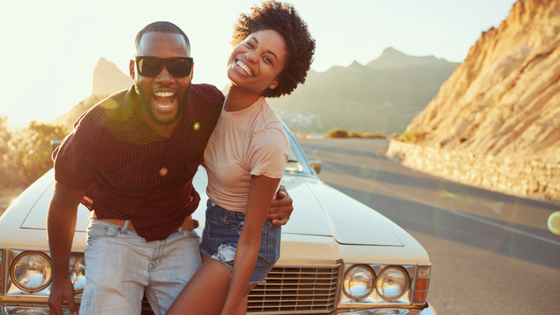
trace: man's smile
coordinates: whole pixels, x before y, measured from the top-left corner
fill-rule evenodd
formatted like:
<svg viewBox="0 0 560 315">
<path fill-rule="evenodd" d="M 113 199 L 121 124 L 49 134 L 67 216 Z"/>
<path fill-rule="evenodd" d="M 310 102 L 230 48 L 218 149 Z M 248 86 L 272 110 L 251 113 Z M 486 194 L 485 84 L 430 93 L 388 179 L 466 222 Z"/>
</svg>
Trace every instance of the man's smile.
<svg viewBox="0 0 560 315">
<path fill-rule="evenodd" d="M 164 111 L 172 109 L 176 103 L 176 93 L 172 91 L 155 91 L 153 94 L 154 104 L 157 109 L 164 110 Z"/>
</svg>

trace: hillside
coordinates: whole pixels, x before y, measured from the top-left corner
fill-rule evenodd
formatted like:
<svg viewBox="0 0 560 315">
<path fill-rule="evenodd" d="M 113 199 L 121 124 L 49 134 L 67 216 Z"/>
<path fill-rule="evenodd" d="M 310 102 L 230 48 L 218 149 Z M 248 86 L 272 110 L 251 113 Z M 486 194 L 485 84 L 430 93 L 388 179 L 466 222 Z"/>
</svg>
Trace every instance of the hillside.
<svg viewBox="0 0 560 315">
<path fill-rule="evenodd" d="M 108 61 L 104 58 L 100 58 L 94 70 L 93 79 L 92 94 L 76 105 L 66 113 L 56 118 L 51 122 L 54 124 L 60 124 L 66 126 L 67 130 L 71 130 L 74 123 L 84 112 L 103 99 L 117 91 L 129 88 L 133 83 L 132 79 L 121 71 L 118 68 L 115 64 Z"/>
<path fill-rule="evenodd" d="M 508 193 L 560 200 L 560 95 L 560 1 L 548 0 L 518 0 L 513 6 L 508 17 L 497 27 L 484 32 L 469 52 L 465 60 L 442 86 L 438 94 L 407 128 L 410 133 L 425 135 L 415 144 L 392 142 L 387 154 L 400 160 L 406 165 L 452 179 Z"/>
<path fill-rule="evenodd" d="M 456 68 L 456 64 L 430 56 L 420 57 L 410 56 L 391 48 L 386 48 L 380 57 L 365 65 L 355 62 L 347 67 L 336 66 L 322 73 L 311 70 L 304 85 L 300 85 L 292 95 L 277 99 L 269 99 L 269 103 L 294 132 L 324 133 L 334 127 L 364 131 L 377 131 L 386 134 L 403 131 L 409 123 L 429 102 L 437 93 L 441 85 Z"/>
<path fill-rule="evenodd" d="M 305 85 L 301 85 L 291 96 L 278 99 L 269 99 L 269 103 L 294 132 L 326 133 L 330 129 L 334 127 L 364 131 L 377 131 L 386 134 L 403 131 L 414 116 L 416 116 L 437 93 L 441 85 L 456 68 L 456 64 L 430 56 L 420 57 L 410 56 L 391 48 L 386 48 L 380 57 L 365 65 L 355 62 L 347 67 L 334 67 L 323 73 L 310 71 Z M 69 127 L 82 113 L 104 97 L 116 91 L 127 88 L 132 84 L 132 80 L 121 72 L 115 65 L 101 58 L 94 72 L 92 96 L 85 99 L 68 112 L 52 121 Z"/>
<path fill-rule="evenodd" d="M 411 122 L 407 129 L 427 132 L 426 140 L 420 144 L 424 145 L 490 155 L 500 157 L 512 156 L 543 160 L 560 161 L 560 1 L 545 0 L 516 1 L 509 15 L 497 28 L 486 31 L 470 50 L 466 59 L 457 69 L 422 113 Z"/>
</svg>

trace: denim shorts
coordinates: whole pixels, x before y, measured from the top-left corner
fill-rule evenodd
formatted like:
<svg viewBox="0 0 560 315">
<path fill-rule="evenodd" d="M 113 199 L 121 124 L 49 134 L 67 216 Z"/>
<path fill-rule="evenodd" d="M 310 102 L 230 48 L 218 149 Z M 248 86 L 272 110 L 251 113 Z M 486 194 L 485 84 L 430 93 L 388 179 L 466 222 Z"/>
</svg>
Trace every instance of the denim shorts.
<svg viewBox="0 0 560 315">
<path fill-rule="evenodd" d="M 221 262 L 232 271 L 238 241 L 243 227 L 245 213 L 229 211 L 208 200 L 206 214 L 206 220 L 200 247 L 202 253 Z M 273 225 L 270 220 L 265 220 L 261 235 L 261 244 L 255 269 L 253 273 L 249 284 L 257 284 L 264 283 L 265 278 L 279 258 L 280 253 L 281 227 Z"/>
</svg>

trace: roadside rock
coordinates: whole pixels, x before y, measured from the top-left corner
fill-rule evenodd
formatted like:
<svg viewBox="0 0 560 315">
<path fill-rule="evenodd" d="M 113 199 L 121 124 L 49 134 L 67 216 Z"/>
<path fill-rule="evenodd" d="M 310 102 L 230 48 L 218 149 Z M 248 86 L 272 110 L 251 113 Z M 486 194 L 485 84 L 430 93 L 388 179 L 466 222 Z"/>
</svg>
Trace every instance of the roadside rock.
<svg viewBox="0 0 560 315">
<path fill-rule="evenodd" d="M 489 186 L 516 194 L 538 195 L 550 199 L 560 199 L 556 183 L 560 183 L 560 177 L 557 171 L 560 164 L 560 0 L 517 0 L 509 15 L 500 25 L 485 32 L 471 49 L 465 60 L 442 86 L 438 94 L 419 115 L 412 120 L 406 130 L 426 132 L 424 139 L 416 143 L 415 148 L 397 145 L 393 142 L 389 151 L 396 157 L 400 157 L 405 164 L 421 166 L 408 159 L 432 159 L 423 167 L 435 167 L 434 172 L 452 179 L 466 181 L 476 185 Z M 497 170 L 473 171 L 484 164 Z M 479 161 L 467 161 L 463 156 L 474 155 Z M 452 164 L 458 166 L 452 172 L 449 168 Z M 432 161 L 440 161 L 437 166 Z M 449 159 L 441 159 L 447 155 Z"/>
</svg>

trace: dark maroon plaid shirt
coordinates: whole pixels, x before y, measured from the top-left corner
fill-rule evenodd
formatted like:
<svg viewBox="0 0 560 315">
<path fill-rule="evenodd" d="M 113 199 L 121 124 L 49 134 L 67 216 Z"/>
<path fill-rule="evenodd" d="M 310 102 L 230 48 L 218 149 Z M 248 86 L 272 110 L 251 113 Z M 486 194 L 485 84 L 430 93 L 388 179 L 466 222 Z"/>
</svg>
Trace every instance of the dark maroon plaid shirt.
<svg viewBox="0 0 560 315">
<path fill-rule="evenodd" d="M 169 138 L 160 136 L 138 119 L 134 112 L 134 88 L 116 93 L 93 107 L 78 119 L 72 132 L 53 154 L 56 181 L 69 189 L 88 190 L 82 202 L 90 211 L 94 209 L 99 219 L 126 219 L 131 220 L 138 234 L 148 241 L 165 239 L 179 228 L 186 217 L 195 211 L 201 198 L 192 185 L 192 179 L 202 161 L 204 149 L 220 115 L 224 97 L 218 89 L 210 85 L 193 84 L 181 122 Z"/>
</svg>

